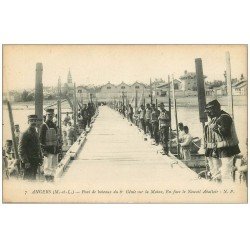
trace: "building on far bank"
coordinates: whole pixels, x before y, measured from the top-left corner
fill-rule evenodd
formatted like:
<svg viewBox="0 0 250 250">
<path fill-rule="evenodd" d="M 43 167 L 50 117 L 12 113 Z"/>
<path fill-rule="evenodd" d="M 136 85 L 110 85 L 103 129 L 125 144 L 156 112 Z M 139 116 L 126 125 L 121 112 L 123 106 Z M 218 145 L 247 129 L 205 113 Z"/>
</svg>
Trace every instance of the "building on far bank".
<svg viewBox="0 0 250 250">
<path fill-rule="evenodd" d="M 122 83 L 120 83 L 120 84 L 116 86 L 116 98 L 121 99 L 123 95 L 124 96 L 128 98 L 130 98 L 132 95 L 130 90 L 130 86 L 122 81 Z"/>
<path fill-rule="evenodd" d="M 83 86 L 77 86 L 76 89 L 76 95 L 78 102 L 83 103 L 81 104 L 85 104 L 88 103 L 90 98 L 89 91 Z"/>
<path fill-rule="evenodd" d="M 139 98 L 142 94 L 147 95 L 147 93 L 150 93 L 150 89 L 148 90 L 147 91 L 147 86 L 144 84 L 136 81 L 135 83 L 131 84 L 129 90 L 128 94 L 128 98 L 135 98 L 136 93 L 137 91 L 137 95 Z"/>
<path fill-rule="evenodd" d="M 170 83 L 166 83 L 165 81 L 165 83 L 158 85 L 154 90 L 153 88 L 153 93 L 155 96 L 159 96 L 163 97 L 164 96 L 168 96 L 170 90 L 170 96 L 172 92 L 172 82 Z M 185 95 L 185 93 L 182 89 L 182 82 L 177 79 L 174 79 L 174 84 L 175 94 L 180 95 L 180 96 Z"/>
<path fill-rule="evenodd" d="M 232 94 L 235 95 L 241 95 L 241 96 L 245 95 L 243 96 L 247 95 L 247 80 L 243 79 L 245 80 L 242 80 L 236 83 L 232 84 Z"/>
<path fill-rule="evenodd" d="M 110 83 L 109 81 L 108 83 L 100 87 L 100 90 L 96 93 L 96 97 L 98 101 L 104 101 L 104 102 L 112 100 L 115 98 L 116 98 L 117 94 L 117 90 L 115 85 Z"/>
<path fill-rule="evenodd" d="M 181 78 L 179 78 L 182 82 L 180 89 L 183 91 L 191 90 L 193 91 L 197 91 L 197 90 L 196 73 L 192 72 L 187 72 L 187 70 L 185 70 L 184 73 L 185 74 L 179 77 Z M 207 78 L 204 74 L 204 79 Z"/>
</svg>

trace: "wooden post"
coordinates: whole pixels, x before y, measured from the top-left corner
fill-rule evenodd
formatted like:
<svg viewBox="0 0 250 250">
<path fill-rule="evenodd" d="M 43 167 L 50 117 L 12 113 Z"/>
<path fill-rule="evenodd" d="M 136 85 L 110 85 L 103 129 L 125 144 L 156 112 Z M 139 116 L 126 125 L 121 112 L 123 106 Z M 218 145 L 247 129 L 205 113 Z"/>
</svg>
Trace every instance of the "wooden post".
<svg viewBox="0 0 250 250">
<path fill-rule="evenodd" d="M 12 110 L 11 105 L 9 101 L 10 100 L 7 100 L 7 104 L 9 116 L 11 131 L 13 146 L 14 151 L 14 155 L 15 159 L 19 159 L 18 151 L 17 147 L 17 143 L 15 137 L 15 132 L 14 134 L 15 129 L 14 126 L 14 122 Z"/>
<path fill-rule="evenodd" d="M 144 106 L 145 108 L 145 96 L 144 89 L 143 87 L 142 98 L 142 103 Z"/>
<path fill-rule="evenodd" d="M 171 92 L 170 94 L 171 86 L 170 77 L 168 74 L 168 88 L 169 86 L 168 94 L 168 98 L 169 96 L 168 101 L 169 108 L 170 122 L 169 136 L 170 142 L 170 149 L 171 149 L 172 129 L 172 120 L 171 105 Z"/>
<path fill-rule="evenodd" d="M 77 109 L 78 109 L 76 97 L 76 85 L 74 81 L 74 107 L 73 111 L 74 117 L 74 128 L 76 134 L 77 126 Z"/>
<path fill-rule="evenodd" d="M 175 95 L 174 82 L 174 76 L 172 76 L 172 83 L 173 93 L 174 107 L 175 117 L 176 125 L 177 143 L 177 153 L 179 159 L 180 156 L 180 149 L 179 140 L 178 121 L 177 108 Z"/>
<path fill-rule="evenodd" d="M 62 119 L 61 114 L 61 102 L 62 104 L 61 97 L 61 80 L 59 76 L 58 83 L 58 125 L 60 133 L 61 136 L 61 123 Z"/>
<path fill-rule="evenodd" d="M 92 94 L 91 92 L 90 95 L 90 102 L 93 103 Z"/>
<path fill-rule="evenodd" d="M 230 56 L 229 52 L 226 52 L 226 73 L 227 87 L 228 103 L 228 109 L 229 113 L 234 120 L 233 103 L 232 89 L 231 78 L 231 69 Z"/>
<path fill-rule="evenodd" d="M 199 113 L 199 117 L 201 124 L 202 122 L 203 132 L 204 130 L 205 122 L 207 122 L 207 116 L 205 112 L 206 100 L 205 88 L 203 72 L 202 62 L 201 58 L 197 58 L 195 59 L 196 73 L 197 86 L 198 96 Z"/>
<path fill-rule="evenodd" d="M 151 77 L 150 80 L 150 101 L 152 106 L 153 100 L 153 98 L 152 93 L 153 95 L 152 90 L 152 86 Z"/>
<path fill-rule="evenodd" d="M 35 113 L 38 117 L 38 130 L 43 122 L 43 85 L 42 81 L 43 67 L 42 63 L 37 63 L 36 66 L 36 74 L 35 91 Z"/>
<path fill-rule="evenodd" d="M 155 82 L 154 88 L 155 102 L 156 108 L 158 106 L 157 93 L 156 84 Z"/>
<path fill-rule="evenodd" d="M 136 90 L 135 93 L 135 115 L 138 107 L 138 90 Z"/>
</svg>

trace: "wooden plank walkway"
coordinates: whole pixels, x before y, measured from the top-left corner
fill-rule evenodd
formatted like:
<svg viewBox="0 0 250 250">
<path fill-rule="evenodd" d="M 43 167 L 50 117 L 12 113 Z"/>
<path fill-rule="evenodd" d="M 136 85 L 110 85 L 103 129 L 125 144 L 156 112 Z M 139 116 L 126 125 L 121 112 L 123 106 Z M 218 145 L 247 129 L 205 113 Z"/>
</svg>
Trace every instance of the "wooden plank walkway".
<svg viewBox="0 0 250 250">
<path fill-rule="evenodd" d="M 197 180 L 197 174 L 195 173 L 179 161 L 174 158 L 159 154 L 159 147 L 151 145 L 150 141 L 144 141 L 144 137 L 142 133 L 138 131 L 138 128 L 130 123 L 115 111 L 105 106 L 100 107 L 99 115 L 96 120 L 91 131 L 87 137 L 87 141 L 79 154 L 76 160 L 72 161 L 67 171 L 62 178 L 62 181 L 69 182 L 77 182 L 88 183 L 95 186 L 101 185 L 126 186 L 136 185 L 137 186 L 143 186 L 147 184 L 159 186 L 159 184 L 182 182 L 188 182 Z"/>
<path fill-rule="evenodd" d="M 4 200 L 7 202 L 41 202 L 98 203 L 203 203 L 247 203 L 247 189 L 245 185 L 231 185 L 227 186 L 197 178 L 197 174 L 190 169 L 175 158 L 166 156 L 158 153 L 159 149 L 148 141 L 144 141 L 144 137 L 136 126 L 131 126 L 127 120 L 122 118 L 120 114 L 108 107 L 100 107 L 99 114 L 86 138 L 85 144 L 80 148 L 79 152 L 74 160 L 70 161 L 67 170 L 53 183 L 40 182 L 28 183 L 29 182 L 11 181 L 5 182 L 4 187 L 5 192 Z"/>
</svg>

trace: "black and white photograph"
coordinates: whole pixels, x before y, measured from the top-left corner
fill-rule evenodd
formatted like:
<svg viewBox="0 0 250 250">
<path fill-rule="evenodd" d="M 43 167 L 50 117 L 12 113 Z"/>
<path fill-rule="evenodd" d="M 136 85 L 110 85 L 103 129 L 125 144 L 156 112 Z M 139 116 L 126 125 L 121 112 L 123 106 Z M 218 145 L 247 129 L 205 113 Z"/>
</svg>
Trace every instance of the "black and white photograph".
<svg viewBox="0 0 250 250">
<path fill-rule="evenodd" d="M 60 45 L 40 44 L 42 45 L 3 44 L 3 146 L 2 150 L 3 162 L 3 202 L 8 203 L 175 203 L 247 203 L 248 172 L 247 159 L 248 146 L 247 141 L 247 88 L 248 84 L 247 65 L 247 44 L 219 45 L 173 45 L 167 44 L 135 45 L 131 44 L 121 45 Z"/>
</svg>

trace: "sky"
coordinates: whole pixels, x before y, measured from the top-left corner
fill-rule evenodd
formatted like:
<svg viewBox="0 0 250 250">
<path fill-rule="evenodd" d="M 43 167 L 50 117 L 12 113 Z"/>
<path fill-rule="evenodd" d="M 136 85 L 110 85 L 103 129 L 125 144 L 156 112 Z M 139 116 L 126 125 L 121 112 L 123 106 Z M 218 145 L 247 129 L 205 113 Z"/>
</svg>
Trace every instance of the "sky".
<svg viewBox="0 0 250 250">
<path fill-rule="evenodd" d="M 239 77 L 242 73 L 247 76 L 247 45 L 3 45 L 3 91 L 35 88 L 35 69 L 38 62 L 43 63 L 43 82 L 44 86 L 56 86 L 60 75 L 62 83 L 66 82 L 69 69 L 76 86 L 88 84 L 101 85 L 109 81 L 116 85 L 123 81 L 129 84 L 139 81 L 148 84 L 151 78 L 161 78 L 166 81 L 169 75 L 173 75 L 177 79 L 186 71 L 195 72 L 195 58 L 201 58 L 203 65 L 203 72 L 207 77 L 207 81 L 220 80 L 224 80 L 223 74 L 226 68 L 225 52 L 229 50 L 231 62 L 231 72 L 232 78 Z"/>
</svg>

